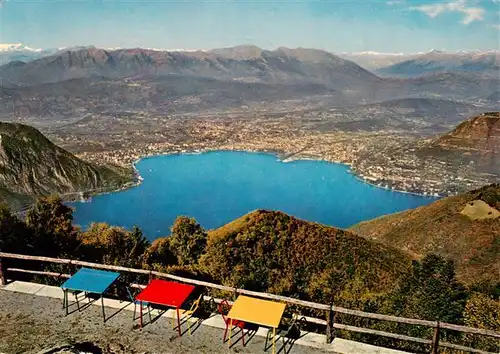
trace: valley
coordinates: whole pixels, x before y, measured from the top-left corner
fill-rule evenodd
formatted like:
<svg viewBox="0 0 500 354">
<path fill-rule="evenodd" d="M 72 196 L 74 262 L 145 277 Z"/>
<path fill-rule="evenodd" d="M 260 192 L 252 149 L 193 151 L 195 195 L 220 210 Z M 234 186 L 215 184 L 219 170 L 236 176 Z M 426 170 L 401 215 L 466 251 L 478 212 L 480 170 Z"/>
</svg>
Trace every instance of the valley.
<svg viewBox="0 0 500 354">
<path fill-rule="evenodd" d="M 266 50 L 250 45 L 204 51 L 162 51 L 136 48 L 108 50 L 91 47 L 70 48 L 28 62 L 12 61 L 1 67 L 0 119 L 31 125 L 39 129 L 55 143 L 82 158 L 100 165 L 111 163 L 128 167 L 140 157 L 158 154 L 219 150 L 238 150 L 272 152 L 284 159 L 316 159 L 346 163 L 362 179 L 378 186 L 421 194 L 452 195 L 497 181 L 500 173 L 494 163 L 475 165 L 481 157 L 464 155 L 463 151 L 443 153 L 428 147 L 440 136 L 451 131 L 464 120 L 499 108 L 495 93 L 498 88 L 497 63 L 498 53 L 455 55 L 432 52 L 415 57 L 401 58 L 401 62 L 387 64 L 402 66 L 413 73 L 420 71 L 423 75 L 378 76 L 349 60 L 325 51 L 305 48 Z M 433 63 L 428 71 L 423 63 Z M 469 70 L 473 63 L 478 70 Z"/>
</svg>

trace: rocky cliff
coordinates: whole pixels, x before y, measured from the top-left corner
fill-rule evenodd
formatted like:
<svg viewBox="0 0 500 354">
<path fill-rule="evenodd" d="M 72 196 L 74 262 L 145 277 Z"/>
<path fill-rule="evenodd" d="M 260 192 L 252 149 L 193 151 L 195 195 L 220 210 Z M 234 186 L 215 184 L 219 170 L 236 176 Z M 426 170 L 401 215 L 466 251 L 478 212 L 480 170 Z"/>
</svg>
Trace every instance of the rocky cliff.
<svg viewBox="0 0 500 354">
<path fill-rule="evenodd" d="M 420 147 L 417 152 L 420 157 L 426 159 L 437 159 L 444 164 L 456 167 L 457 175 L 462 178 L 465 170 L 472 169 L 478 173 L 487 175 L 500 176 L 500 112 L 488 112 L 471 118 L 463 122 L 450 132 Z"/>
<path fill-rule="evenodd" d="M 500 112 L 493 112 L 489 113 L 484 113 L 478 116 L 472 118 L 462 123 L 455 129 L 449 133 L 441 137 L 436 141 L 436 145 L 446 149 L 470 150 L 482 153 L 496 153 L 500 152 Z"/>
</svg>

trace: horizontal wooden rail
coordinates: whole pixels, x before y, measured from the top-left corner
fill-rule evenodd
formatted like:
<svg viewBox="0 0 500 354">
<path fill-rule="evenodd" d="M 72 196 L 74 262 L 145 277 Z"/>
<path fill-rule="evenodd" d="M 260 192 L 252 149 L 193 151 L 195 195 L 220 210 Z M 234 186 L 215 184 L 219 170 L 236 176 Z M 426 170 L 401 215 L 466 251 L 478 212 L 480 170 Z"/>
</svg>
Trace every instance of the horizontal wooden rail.
<svg viewBox="0 0 500 354">
<path fill-rule="evenodd" d="M 118 266 L 106 265 L 76 260 L 24 255 L 0 252 L 0 278 L 5 278 L 5 272 L 2 272 L 2 266 L 1 257 L 5 258 L 45 262 L 81 266 L 101 269 L 160 277 L 200 286 L 229 292 L 237 294 L 243 294 L 268 299 L 280 301 L 317 310 L 326 311 L 328 320 L 330 311 L 343 314 L 378 320 L 388 321 L 405 324 L 424 326 L 433 328 L 437 331 L 445 329 L 497 338 L 500 338 L 500 333 L 490 330 L 474 328 L 452 324 L 417 319 L 413 319 L 379 314 L 316 303 L 283 296 L 241 289 L 208 282 L 155 271 Z M 327 326 L 327 334 L 331 326 L 336 329 L 382 336 L 402 340 L 415 342 L 427 345 L 432 345 L 438 343 L 438 339 L 432 340 L 413 337 L 366 328 L 351 326 L 338 323 L 334 323 L 329 326 L 329 321 L 307 317 L 307 321 L 313 323 Z M 20 268 L 8 268 L 7 271 L 70 278 L 68 274 L 19 269 Z M 487 352 L 446 342 L 439 342 L 439 346 L 483 354 L 490 354 Z M 135 288 L 144 288 L 144 285 L 136 284 L 129 284 Z M 208 297 L 216 302 L 222 300 Z"/>
<path fill-rule="evenodd" d="M 63 264 L 84 266 L 109 270 L 126 272 L 142 274 L 150 274 L 152 271 L 147 270 L 131 268 L 125 267 L 100 264 L 95 263 L 76 260 L 64 259 L 47 257 L 39 256 L 35 256 L 15 254 L 0 252 L 0 257 L 16 259 L 37 261 L 44 262 Z"/>
<path fill-rule="evenodd" d="M 44 271 L 29 270 L 14 268 L 7 268 L 8 273 L 9 272 L 13 272 L 24 273 L 39 275 L 45 275 L 52 276 L 58 278 L 69 278 L 72 276 L 68 274 Z"/>
<path fill-rule="evenodd" d="M 353 326 L 335 323 L 334 328 L 345 330 L 353 332 L 363 333 L 377 335 L 396 339 L 415 342 L 425 344 L 432 344 L 432 340 L 428 339 L 424 339 L 420 338 L 397 334 L 387 332 L 383 331 Z"/>
<path fill-rule="evenodd" d="M 442 329 L 447 329 L 466 333 L 482 335 L 489 336 L 496 338 L 500 338 L 500 333 L 496 332 L 492 330 L 480 329 L 471 327 L 463 326 L 440 322 L 439 324 L 439 328 Z"/>
<path fill-rule="evenodd" d="M 430 345 L 434 342 L 430 339 L 426 339 L 414 337 L 403 335 L 377 330 L 335 323 L 333 328 L 355 332 L 376 335 L 401 340 L 414 342 L 429 345 Z M 481 350 L 441 341 L 440 341 L 438 346 L 454 349 L 476 353 L 483 354 L 499 354 L 497 353 L 487 352 Z"/>
<path fill-rule="evenodd" d="M 347 309 L 340 307 L 332 306 L 332 310 L 335 312 L 366 318 L 402 323 L 406 324 L 419 325 L 425 326 L 433 328 L 437 326 L 437 322 L 417 319 L 404 318 L 395 316 L 377 314 L 375 313 L 368 313 L 363 311 Z"/>
<path fill-rule="evenodd" d="M 458 349 L 456 350 L 466 351 L 474 353 L 485 354 L 498 354 L 498 351 L 497 353 L 489 352 L 464 346 L 459 345 L 446 342 L 440 342 L 439 345 L 440 346 L 452 349 Z"/>
</svg>

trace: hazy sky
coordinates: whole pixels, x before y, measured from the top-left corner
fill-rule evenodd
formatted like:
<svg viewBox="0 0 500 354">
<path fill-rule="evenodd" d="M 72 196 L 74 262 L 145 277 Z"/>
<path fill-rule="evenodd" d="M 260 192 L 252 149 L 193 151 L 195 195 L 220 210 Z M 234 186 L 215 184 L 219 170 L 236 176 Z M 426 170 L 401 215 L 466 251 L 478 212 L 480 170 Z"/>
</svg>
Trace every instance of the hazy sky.
<svg viewBox="0 0 500 354">
<path fill-rule="evenodd" d="M 0 10 L 0 43 L 23 43 L 31 47 L 40 48 L 85 45 L 94 45 L 98 47 L 137 47 L 175 49 L 205 49 L 246 44 L 254 44 L 263 48 L 290 47 L 314 47 L 336 52 L 349 51 L 414 52 L 438 49 L 451 51 L 500 49 L 500 0 L 453 0 L 449 1 L 423 0 L 328 0 L 248 1 L 232 0 L 206 1 L 184 0 L 175 1 L 161 0 L 112 1 L 74 0 L 51 1 L 47 0 L 5 0 Z"/>
</svg>

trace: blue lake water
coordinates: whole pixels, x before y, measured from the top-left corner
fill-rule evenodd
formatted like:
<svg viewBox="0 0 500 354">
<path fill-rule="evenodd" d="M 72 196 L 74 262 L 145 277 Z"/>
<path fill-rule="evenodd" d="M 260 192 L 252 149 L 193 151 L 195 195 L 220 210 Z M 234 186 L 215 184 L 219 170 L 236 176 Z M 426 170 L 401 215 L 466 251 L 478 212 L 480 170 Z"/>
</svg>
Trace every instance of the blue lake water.
<svg viewBox="0 0 500 354">
<path fill-rule="evenodd" d="M 74 215 L 75 223 L 86 227 L 92 222 L 106 222 L 110 224 L 130 228 L 134 225 L 138 225 L 149 239 L 167 235 L 175 218 L 180 215 L 192 216 L 204 227 L 209 229 L 218 227 L 256 209 L 280 210 L 300 218 L 339 227 L 346 228 L 356 223 L 383 215 L 431 203 L 435 198 L 395 192 L 372 186 L 355 178 L 346 165 L 317 161 L 297 161 L 285 163 L 278 160 L 276 156 L 268 154 L 237 152 L 210 152 L 201 154 L 184 154 L 149 157 L 138 161 L 136 167 L 144 179 L 141 185 L 124 191 L 96 196 L 88 203 L 77 202 L 70 204 L 76 209 Z"/>
</svg>

